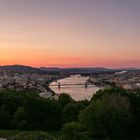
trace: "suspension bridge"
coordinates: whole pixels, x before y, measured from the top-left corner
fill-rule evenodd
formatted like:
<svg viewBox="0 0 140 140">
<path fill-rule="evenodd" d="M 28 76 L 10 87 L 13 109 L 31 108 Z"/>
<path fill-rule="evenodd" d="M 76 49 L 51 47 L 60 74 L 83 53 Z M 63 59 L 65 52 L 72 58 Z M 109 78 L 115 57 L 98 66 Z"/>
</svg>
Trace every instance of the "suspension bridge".
<svg viewBox="0 0 140 140">
<path fill-rule="evenodd" d="M 54 86 L 60 88 L 64 86 L 77 86 L 75 85 L 79 86 L 80 86 L 80 85 L 85 87 L 86 89 L 88 86 L 89 85 L 95 85 L 93 84 L 88 82 L 82 83 L 67 83 L 69 84 L 65 83 L 62 83 L 58 82 L 59 83 L 54 85 L 50 85 L 51 87 Z"/>
</svg>

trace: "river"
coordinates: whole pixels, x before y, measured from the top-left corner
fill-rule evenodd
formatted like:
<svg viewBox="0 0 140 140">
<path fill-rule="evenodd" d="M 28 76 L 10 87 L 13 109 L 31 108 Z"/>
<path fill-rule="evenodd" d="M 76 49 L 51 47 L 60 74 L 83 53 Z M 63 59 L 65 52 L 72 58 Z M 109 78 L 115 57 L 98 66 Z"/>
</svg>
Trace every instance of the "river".
<svg viewBox="0 0 140 140">
<path fill-rule="evenodd" d="M 86 100 L 84 99 L 90 100 L 93 95 L 94 94 L 100 89 L 102 88 L 100 87 L 98 87 L 94 85 L 88 85 L 86 88 L 85 85 L 86 81 L 90 78 L 88 77 L 86 77 L 78 75 L 71 75 L 70 77 L 63 79 L 58 80 L 53 82 L 49 85 L 50 89 L 56 93 L 56 94 L 60 94 L 64 93 L 68 94 L 74 99 L 77 101 L 82 100 Z M 58 86 L 59 84 L 60 86 L 60 87 Z"/>
</svg>

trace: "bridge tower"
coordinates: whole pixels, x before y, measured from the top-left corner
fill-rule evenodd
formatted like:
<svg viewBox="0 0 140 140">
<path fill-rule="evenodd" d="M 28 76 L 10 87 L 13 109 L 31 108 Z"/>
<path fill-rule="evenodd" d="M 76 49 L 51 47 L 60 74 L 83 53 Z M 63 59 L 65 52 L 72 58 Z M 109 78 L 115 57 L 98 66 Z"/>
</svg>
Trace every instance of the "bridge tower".
<svg viewBox="0 0 140 140">
<path fill-rule="evenodd" d="M 58 83 L 58 87 L 60 90 L 61 86 L 61 83 L 59 81 Z"/>
<path fill-rule="evenodd" d="M 7 78 L 7 73 L 5 69 L 3 72 L 4 75 L 2 76 L 5 78 Z"/>
<path fill-rule="evenodd" d="M 86 80 L 85 84 L 85 88 L 89 87 L 88 86 L 88 82 Z"/>
</svg>

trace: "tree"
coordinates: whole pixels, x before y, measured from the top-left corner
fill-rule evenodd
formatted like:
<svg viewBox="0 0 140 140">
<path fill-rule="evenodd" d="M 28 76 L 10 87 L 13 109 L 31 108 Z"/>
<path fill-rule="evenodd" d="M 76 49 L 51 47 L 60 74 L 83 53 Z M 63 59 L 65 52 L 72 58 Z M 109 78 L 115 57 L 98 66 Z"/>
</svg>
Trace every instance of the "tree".
<svg viewBox="0 0 140 140">
<path fill-rule="evenodd" d="M 0 129 L 9 129 L 10 127 L 10 122 L 12 117 L 11 116 L 10 112 L 4 108 L 6 107 L 4 105 L 0 107 Z"/>
<path fill-rule="evenodd" d="M 123 97 L 119 94 L 104 94 L 106 95 L 101 95 L 103 96 L 96 100 L 93 100 L 91 104 L 84 110 L 80 112 L 79 119 L 81 124 L 84 124 L 91 137 L 117 137 L 125 135 L 127 133 L 127 129 L 130 123 L 131 115 L 129 99 L 127 97 Z"/>
<path fill-rule="evenodd" d="M 85 102 L 72 102 L 74 103 L 70 103 L 64 107 L 62 114 L 62 119 L 63 123 L 69 122 L 78 121 L 78 118 L 80 111 L 84 109 L 87 105 L 86 106 Z"/>
<path fill-rule="evenodd" d="M 58 103 L 64 108 L 67 104 L 74 102 L 74 101 L 70 96 L 70 95 L 63 93 L 62 95 L 61 93 L 58 99 Z"/>
<path fill-rule="evenodd" d="M 14 116 L 13 123 L 12 121 L 13 125 L 14 130 L 15 129 L 26 130 L 27 128 L 26 115 L 25 117 L 26 113 L 24 107 L 19 107 L 15 113 Z"/>
<path fill-rule="evenodd" d="M 131 127 L 131 130 L 132 136 L 140 138 L 140 90 L 136 91 L 136 93 L 134 92 L 132 92 L 129 96 L 130 101 L 133 115 L 133 119 Z"/>
</svg>

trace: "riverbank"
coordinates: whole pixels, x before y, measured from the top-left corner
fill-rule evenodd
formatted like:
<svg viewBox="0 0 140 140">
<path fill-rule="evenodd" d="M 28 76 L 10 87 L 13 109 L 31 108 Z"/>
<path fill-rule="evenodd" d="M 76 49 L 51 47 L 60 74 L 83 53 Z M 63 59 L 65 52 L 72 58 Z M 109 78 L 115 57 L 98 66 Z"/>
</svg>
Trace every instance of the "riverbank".
<svg viewBox="0 0 140 140">
<path fill-rule="evenodd" d="M 52 79 L 47 81 L 46 84 L 45 89 L 46 87 L 47 92 L 43 93 L 40 93 L 40 96 L 46 98 L 53 98 L 58 99 L 58 96 L 60 96 L 56 93 L 49 87 L 51 83 L 52 83 L 59 80 L 64 79 L 69 77 L 70 75 L 65 76 L 67 75 L 63 76 L 61 76 L 57 78 L 52 78 Z"/>
<path fill-rule="evenodd" d="M 97 82 L 96 80 L 96 82 L 92 80 L 89 78 L 87 81 L 88 83 L 93 84 L 98 87 L 102 88 L 104 88 L 102 87 L 107 88 L 111 86 L 107 83 L 103 82 Z"/>
</svg>

